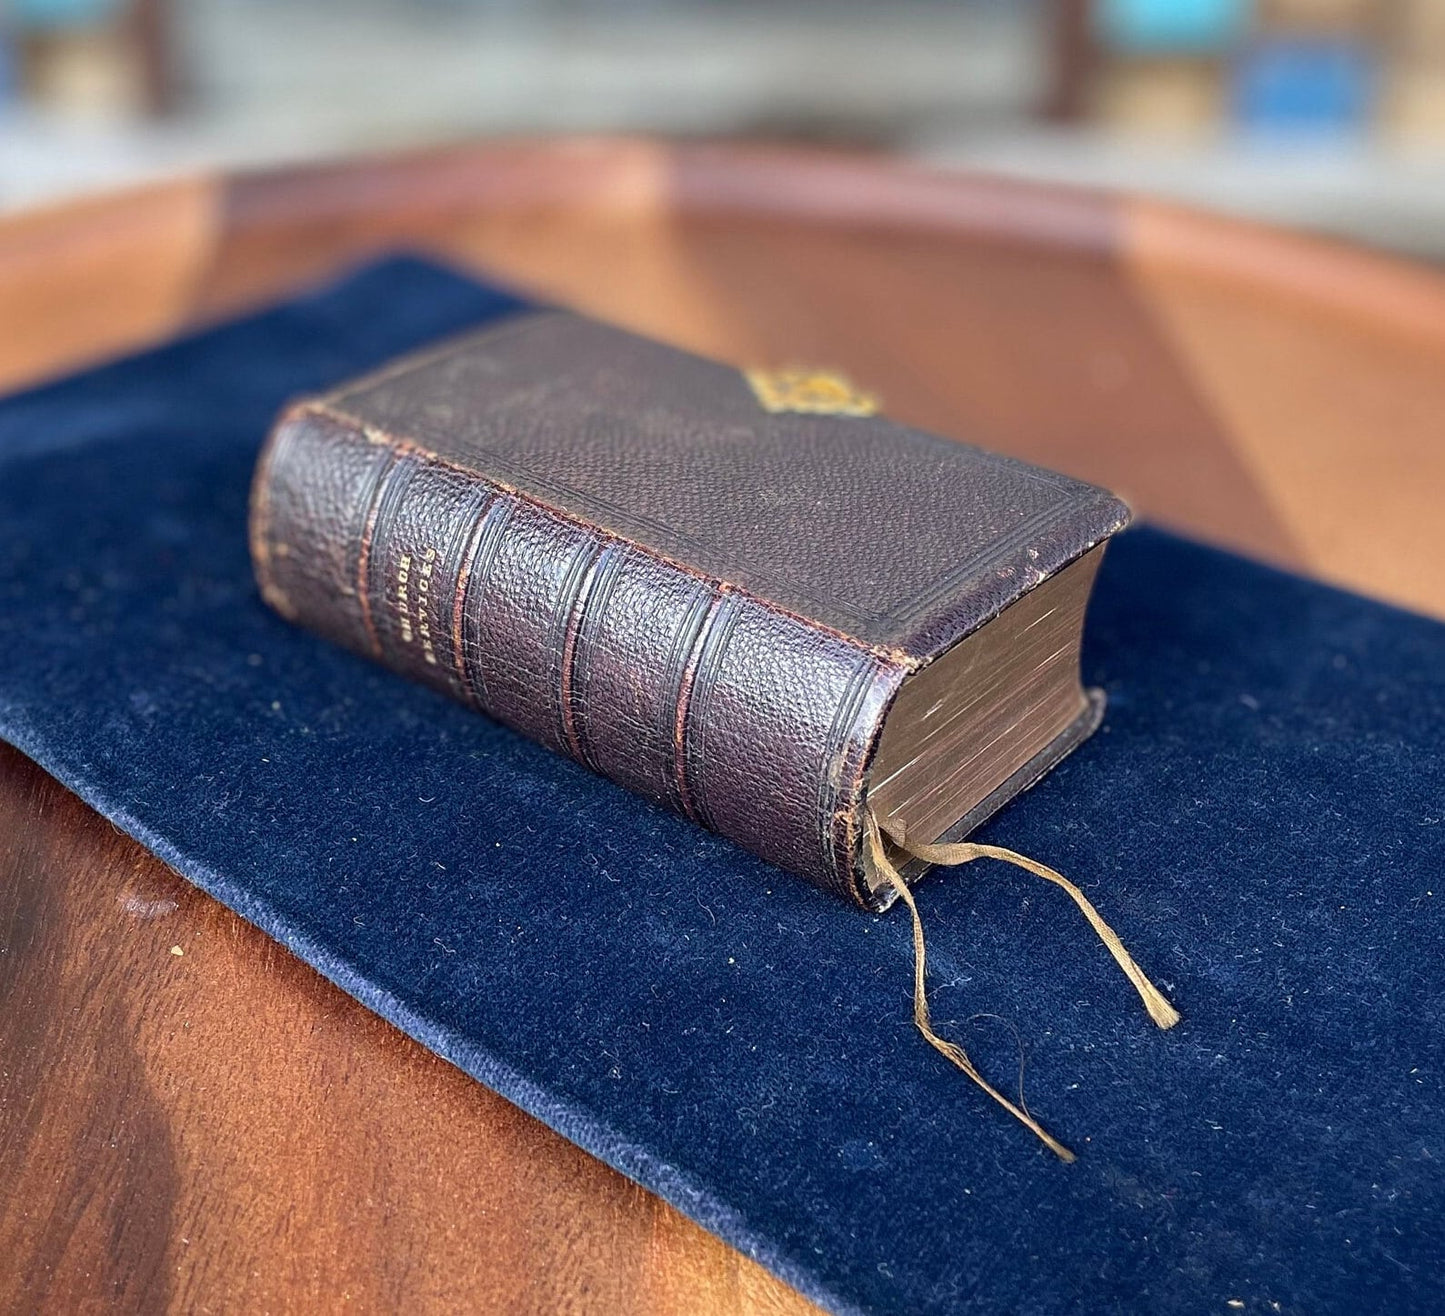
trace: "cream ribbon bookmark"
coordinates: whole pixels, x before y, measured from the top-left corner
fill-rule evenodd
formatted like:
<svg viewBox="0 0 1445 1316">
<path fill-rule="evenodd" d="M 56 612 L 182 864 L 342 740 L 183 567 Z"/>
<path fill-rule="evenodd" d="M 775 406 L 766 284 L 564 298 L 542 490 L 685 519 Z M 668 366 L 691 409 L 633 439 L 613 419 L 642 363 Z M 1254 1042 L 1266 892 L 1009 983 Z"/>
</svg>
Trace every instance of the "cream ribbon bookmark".
<svg viewBox="0 0 1445 1316">
<path fill-rule="evenodd" d="M 1024 869 L 1064 889 L 1074 901 L 1138 992 L 1152 1020 L 1161 1028 L 1172 1028 L 1181 1016 L 1138 967 L 1118 937 L 1079 888 L 1051 868 L 1006 848 L 970 842 L 947 844 L 915 844 L 894 840 L 909 856 L 942 866 L 957 866 L 982 858 L 996 859 Z M 866 818 L 866 843 L 871 863 L 907 906 L 912 916 L 915 961 L 914 1022 L 927 1041 L 1001 1106 L 1037 1135 L 1047 1146 L 1065 1161 L 1075 1160 L 1075 1154 L 1048 1133 L 1028 1111 L 1005 1096 L 984 1079 L 961 1046 L 939 1036 L 932 1028 L 926 993 L 926 955 L 922 922 L 911 890 L 887 855 L 878 821 L 870 809 Z"/>
</svg>

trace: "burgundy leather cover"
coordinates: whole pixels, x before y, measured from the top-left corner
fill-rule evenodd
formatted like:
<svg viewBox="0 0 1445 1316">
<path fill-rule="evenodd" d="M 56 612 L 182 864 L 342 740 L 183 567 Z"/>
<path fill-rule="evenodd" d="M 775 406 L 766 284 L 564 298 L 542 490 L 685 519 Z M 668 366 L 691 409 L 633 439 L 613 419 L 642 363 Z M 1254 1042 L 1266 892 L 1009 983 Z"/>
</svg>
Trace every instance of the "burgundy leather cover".
<svg viewBox="0 0 1445 1316">
<path fill-rule="evenodd" d="M 873 417 L 768 413 L 738 371 L 563 311 L 527 313 L 289 409 L 276 425 L 258 466 L 252 504 L 252 554 L 263 595 L 281 614 L 461 700 L 824 887 L 872 906 L 860 868 L 860 821 L 870 757 L 890 701 L 904 678 L 1126 523 L 1128 510 L 1106 490 Z M 966 821 L 974 827 L 1094 728 L 1094 706 L 1030 770 L 1017 774 Z"/>
</svg>

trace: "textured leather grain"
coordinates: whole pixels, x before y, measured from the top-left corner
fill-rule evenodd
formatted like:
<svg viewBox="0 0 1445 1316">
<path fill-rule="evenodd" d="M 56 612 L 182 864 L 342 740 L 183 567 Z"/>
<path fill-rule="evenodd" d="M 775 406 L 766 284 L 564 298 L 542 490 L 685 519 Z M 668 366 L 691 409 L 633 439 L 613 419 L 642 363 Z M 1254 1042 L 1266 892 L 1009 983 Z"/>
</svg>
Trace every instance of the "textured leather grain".
<svg viewBox="0 0 1445 1316">
<path fill-rule="evenodd" d="M 907 676 L 1124 524 L 1128 510 L 1103 489 L 874 418 L 766 413 L 738 371 L 564 312 L 544 311 L 516 317 L 288 410 L 276 426 L 258 467 L 252 502 L 252 553 L 264 597 L 282 614 L 465 702 L 828 889 L 872 905 L 858 863 L 868 763 L 890 700 Z M 1000 788 L 975 826 L 1037 772 Z M 1073 727 L 1050 762 L 1093 728 Z"/>
</svg>

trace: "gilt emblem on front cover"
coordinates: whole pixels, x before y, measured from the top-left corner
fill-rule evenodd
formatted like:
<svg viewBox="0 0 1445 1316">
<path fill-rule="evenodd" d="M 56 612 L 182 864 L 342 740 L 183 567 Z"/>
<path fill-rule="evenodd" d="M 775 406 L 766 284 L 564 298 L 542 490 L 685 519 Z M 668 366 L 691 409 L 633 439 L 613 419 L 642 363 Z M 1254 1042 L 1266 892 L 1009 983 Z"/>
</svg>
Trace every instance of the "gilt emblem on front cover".
<svg viewBox="0 0 1445 1316">
<path fill-rule="evenodd" d="M 762 407 L 770 413 L 794 413 L 839 416 L 868 417 L 878 413 L 880 403 L 876 395 L 857 388 L 841 372 L 791 367 L 779 369 L 749 369 L 744 372 L 746 380 Z"/>
</svg>

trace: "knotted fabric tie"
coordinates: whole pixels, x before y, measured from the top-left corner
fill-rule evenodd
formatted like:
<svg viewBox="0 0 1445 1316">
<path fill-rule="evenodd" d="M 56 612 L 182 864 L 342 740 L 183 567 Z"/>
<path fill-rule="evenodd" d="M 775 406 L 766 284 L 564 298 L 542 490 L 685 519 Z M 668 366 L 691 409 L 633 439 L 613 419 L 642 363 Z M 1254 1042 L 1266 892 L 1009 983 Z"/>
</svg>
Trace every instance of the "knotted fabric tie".
<svg viewBox="0 0 1445 1316">
<path fill-rule="evenodd" d="M 940 866 L 957 866 L 982 858 L 994 858 L 1026 870 L 1062 888 L 1072 898 L 1138 992 L 1151 1018 L 1161 1029 L 1173 1027 L 1181 1016 L 1144 974 L 1113 931 L 1079 888 L 1050 867 L 1003 847 L 969 842 L 946 844 L 915 844 L 894 840 L 907 855 Z M 912 917 L 915 960 L 914 1022 L 926 1040 L 996 1102 L 1027 1127 L 1064 1161 L 1075 1160 L 1074 1154 L 1050 1134 L 1023 1106 L 1012 1101 L 985 1080 L 961 1046 L 937 1035 L 932 1026 L 926 992 L 926 954 L 922 923 L 912 892 L 888 856 L 877 819 L 870 809 L 866 816 L 866 844 L 872 864 L 907 906 Z"/>
</svg>

